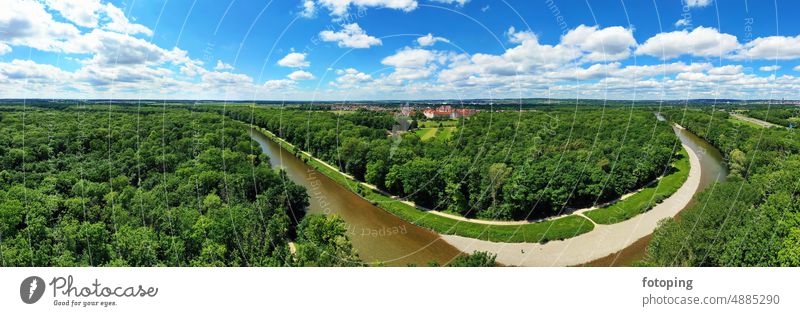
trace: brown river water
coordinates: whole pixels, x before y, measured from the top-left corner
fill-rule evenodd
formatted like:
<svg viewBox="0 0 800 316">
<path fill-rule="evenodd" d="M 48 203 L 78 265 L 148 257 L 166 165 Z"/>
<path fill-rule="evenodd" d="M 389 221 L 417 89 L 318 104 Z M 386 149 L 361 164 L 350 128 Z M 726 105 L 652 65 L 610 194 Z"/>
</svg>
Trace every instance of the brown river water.
<svg viewBox="0 0 800 316">
<path fill-rule="evenodd" d="M 335 214 L 341 216 L 347 224 L 348 232 L 354 247 L 362 260 L 368 263 L 380 262 L 389 266 L 405 266 L 409 264 L 424 266 L 433 261 L 443 265 L 462 253 L 442 240 L 438 234 L 407 222 L 375 206 L 337 183 L 323 174 L 318 172 L 257 130 L 251 129 L 251 138 L 258 142 L 263 152 L 267 154 L 273 167 L 285 170 L 290 180 L 306 188 L 309 196 L 310 205 L 307 211 L 312 214 Z"/>
<path fill-rule="evenodd" d="M 701 166 L 701 176 L 700 185 L 696 194 L 712 186 L 718 182 L 725 181 L 729 172 L 724 162 L 724 158 L 718 150 L 706 141 L 685 129 L 674 128 L 675 131 L 682 143 L 693 149 L 698 155 Z M 646 253 L 646 248 L 653 235 L 648 235 L 638 240 L 626 248 L 618 252 L 585 264 L 584 266 L 629 266 L 644 258 Z M 684 210 L 697 202 L 693 199 L 684 209 Z M 676 216 L 680 218 L 680 213 Z"/>
<path fill-rule="evenodd" d="M 433 261 L 443 264 L 448 262 L 460 254 L 458 250 L 440 239 L 436 233 L 406 222 L 395 216 L 375 206 L 312 168 L 257 130 L 251 129 L 251 137 L 259 143 L 263 152 L 267 154 L 273 167 L 285 170 L 290 180 L 306 188 L 310 198 L 310 205 L 307 211 L 313 214 L 336 214 L 342 217 L 346 223 L 351 240 L 361 259 L 369 263 L 379 262 L 391 266 L 403 266 L 411 264 L 423 266 Z M 728 173 L 720 152 L 708 143 L 690 132 L 675 128 L 676 132 L 682 142 L 696 151 L 703 167 L 699 192 L 726 178 Z M 619 252 L 585 264 L 589 266 L 628 266 L 644 257 L 647 244 L 652 236 L 648 235 Z"/>
</svg>

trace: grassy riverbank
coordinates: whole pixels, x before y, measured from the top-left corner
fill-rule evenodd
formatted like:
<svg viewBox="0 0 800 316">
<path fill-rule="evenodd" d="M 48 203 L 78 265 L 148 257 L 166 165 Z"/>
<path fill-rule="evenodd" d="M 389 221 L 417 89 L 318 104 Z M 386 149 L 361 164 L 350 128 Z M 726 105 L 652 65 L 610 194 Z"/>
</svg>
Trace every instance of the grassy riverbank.
<svg viewBox="0 0 800 316">
<path fill-rule="evenodd" d="M 513 225 L 493 225 L 463 221 L 433 214 L 419 209 L 373 189 L 345 175 L 330 166 L 319 161 L 308 154 L 297 149 L 291 144 L 262 128 L 256 128 L 285 149 L 300 157 L 310 166 L 377 206 L 411 223 L 434 231 L 441 234 L 460 236 L 497 242 L 519 243 L 544 242 L 571 238 L 588 232 L 594 229 L 594 224 L 583 216 L 571 215 L 555 219 L 527 224 Z M 662 178 L 651 186 L 641 190 L 625 199 L 602 208 L 586 212 L 584 215 L 599 224 L 614 224 L 631 218 L 648 210 L 677 191 L 687 179 L 690 167 L 687 152 L 682 148 L 680 159 L 673 164 L 676 171 Z"/>
<path fill-rule="evenodd" d="M 257 127 L 258 130 L 266 135 L 285 149 L 301 157 L 306 163 L 335 181 L 383 209 L 411 223 L 443 234 L 454 235 L 491 241 L 519 243 L 524 242 L 546 242 L 552 240 L 567 239 L 590 231 L 595 227 L 589 220 L 577 215 L 568 216 L 554 220 L 518 225 L 489 225 L 462 221 L 444 217 L 426 212 L 375 191 L 350 178 L 322 163 L 307 154 L 295 149 L 293 145 L 278 137 L 263 128 Z"/>
<path fill-rule="evenodd" d="M 682 147 L 680 154 L 682 157 L 673 163 L 675 171 L 663 177 L 658 181 L 628 197 L 622 200 L 607 206 L 586 212 L 583 214 L 599 224 L 613 224 L 629 219 L 647 211 L 674 193 L 681 187 L 688 177 L 690 165 L 688 154 Z"/>
</svg>

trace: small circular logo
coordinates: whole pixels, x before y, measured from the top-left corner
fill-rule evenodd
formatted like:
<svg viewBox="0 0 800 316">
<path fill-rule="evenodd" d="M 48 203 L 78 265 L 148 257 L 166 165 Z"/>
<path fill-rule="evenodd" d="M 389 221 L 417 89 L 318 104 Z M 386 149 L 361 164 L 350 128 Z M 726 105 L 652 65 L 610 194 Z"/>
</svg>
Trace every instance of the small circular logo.
<svg viewBox="0 0 800 316">
<path fill-rule="evenodd" d="M 20 288 L 20 296 L 23 302 L 27 304 L 33 304 L 37 302 L 43 295 L 45 290 L 45 284 L 43 279 L 37 276 L 30 276 L 22 281 Z"/>
</svg>

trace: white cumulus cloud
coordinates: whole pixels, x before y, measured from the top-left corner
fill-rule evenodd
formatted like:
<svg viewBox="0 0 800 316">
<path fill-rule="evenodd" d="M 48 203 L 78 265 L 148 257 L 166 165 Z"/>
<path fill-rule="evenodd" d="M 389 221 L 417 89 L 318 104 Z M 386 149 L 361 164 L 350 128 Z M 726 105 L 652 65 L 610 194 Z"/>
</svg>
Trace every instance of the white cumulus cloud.
<svg viewBox="0 0 800 316">
<path fill-rule="evenodd" d="M 107 3 L 104 9 L 106 15 L 111 21 L 103 26 L 103 28 L 108 30 L 132 35 L 139 34 L 143 34 L 148 36 L 152 36 L 152 31 L 144 25 L 133 23 L 127 18 L 122 10 L 110 3 Z"/>
<path fill-rule="evenodd" d="M 383 59 L 381 63 L 395 68 L 394 72 L 390 74 L 388 79 L 396 82 L 406 80 L 415 80 L 430 77 L 438 67 L 434 64 L 443 62 L 443 56 L 429 50 L 405 47 L 407 48 L 402 49 L 394 54 Z"/>
<path fill-rule="evenodd" d="M 366 34 L 366 32 L 356 23 L 344 25 L 342 30 L 335 32 L 328 30 L 323 31 L 319 34 L 321 39 L 326 42 L 337 42 L 339 47 L 356 48 L 367 48 L 374 46 L 381 45 L 382 41 L 375 37 Z"/>
<path fill-rule="evenodd" d="M 708 74 L 713 75 L 721 75 L 723 76 L 728 75 L 732 75 L 741 74 L 744 68 L 743 66 L 739 65 L 727 65 L 723 66 L 717 67 L 708 70 Z"/>
<path fill-rule="evenodd" d="M 685 4 L 689 7 L 704 7 L 710 5 L 712 2 L 712 0 L 685 0 Z"/>
<path fill-rule="evenodd" d="M 675 22 L 675 24 L 674 24 L 676 28 L 685 27 L 691 25 L 691 20 L 690 20 L 686 18 L 682 18 Z"/>
<path fill-rule="evenodd" d="M 316 16 L 316 6 L 313 0 L 304 0 L 302 4 L 302 11 L 300 12 L 300 16 L 308 18 L 312 18 L 312 17 Z"/>
<path fill-rule="evenodd" d="M 278 79 L 276 80 L 270 80 L 265 82 L 264 87 L 267 90 L 274 91 L 279 90 L 283 90 L 288 89 L 295 86 L 296 82 L 292 80 L 288 79 Z"/>
<path fill-rule="evenodd" d="M 421 37 L 417 39 L 417 43 L 421 46 L 433 46 L 435 43 L 440 42 L 449 43 L 451 42 L 447 39 L 443 37 L 436 37 L 429 33 L 428 35 Z"/>
<path fill-rule="evenodd" d="M 500 55 L 477 53 L 472 55 L 466 54 L 460 54 L 449 58 L 450 62 L 445 69 L 440 72 L 438 78 L 440 82 L 461 86 L 475 86 L 484 85 L 501 86 L 505 84 L 515 85 L 524 76 L 530 76 L 537 71 L 560 69 L 583 56 L 580 48 L 573 45 L 566 45 L 562 44 L 554 45 L 540 44 L 536 35 L 529 31 L 518 31 L 512 27 L 506 32 L 510 42 L 518 45 L 508 49 Z M 541 80 L 541 75 L 537 78 L 530 77 L 530 80 L 535 81 Z"/>
<path fill-rule="evenodd" d="M 218 60 L 217 59 L 217 63 L 214 69 L 217 70 L 231 70 L 235 68 L 231 65 L 223 62 L 224 61 Z"/>
<path fill-rule="evenodd" d="M 0 55 L 3 55 L 8 53 L 12 51 L 12 48 L 9 46 L 3 43 L 0 43 Z"/>
<path fill-rule="evenodd" d="M 46 11 L 42 3 L 33 1 L 15 0 L 5 0 L 0 11 L 0 31 L 0 41 L 13 46 L 19 45 L 31 47 L 43 51 L 61 51 L 64 44 L 78 37 L 81 33 L 74 25 L 55 21 L 52 15 Z"/>
<path fill-rule="evenodd" d="M 305 71 L 301 70 L 298 70 L 293 72 L 287 76 L 290 79 L 295 81 L 306 80 L 310 80 L 315 79 L 314 75 L 312 73 Z"/>
<path fill-rule="evenodd" d="M 95 29 L 91 32 L 83 35 L 78 38 L 63 45 L 62 51 L 67 53 L 86 54 L 94 54 L 89 62 L 106 65 L 159 64 L 167 62 L 171 62 L 177 64 L 187 62 L 186 52 L 176 48 L 172 50 L 166 50 L 146 40 L 119 33 L 106 31 L 101 29 Z"/>
<path fill-rule="evenodd" d="M 277 64 L 284 67 L 293 68 L 305 68 L 310 66 L 310 62 L 306 60 L 306 54 L 304 53 L 291 52 L 284 57 L 280 60 L 279 60 Z"/>
<path fill-rule="evenodd" d="M 617 26 L 609 27 L 601 29 L 597 26 L 590 26 L 580 25 L 563 36 L 561 42 L 565 45 L 575 46 L 588 53 L 584 58 L 590 61 L 610 61 L 621 60 L 629 57 L 631 49 L 637 45 L 636 41 L 633 36 L 632 30 Z"/>
<path fill-rule="evenodd" d="M 69 80 L 73 76 L 69 73 L 64 71 L 57 67 L 46 64 L 40 64 L 30 60 L 20 60 L 16 59 L 9 63 L 0 63 L 0 76 L 11 79 L 19 79 L 29 81 L 48 81 Z"/>
<path fill-rule="evenodd" d="M 366 8 L 366 7 L 385 8 L 402 10 L 407 12 L 416 9 L 419 3 L 415 0 L 317 0 L 318 5 L 325 7 L 330 10 L 332 15 L 338 16 L 342 16 L 347 14 L 351 6 Z"/>
<path fill-rule="evenodd" d="M 227 72 L 206 72 L 202 77 L 202 82 L 209 84 L 213 86 L 219 86 L 242 85 L 249 84 L 253 82 L 252 78 L 246 75 L 242 74 L 238 74 Z"/>
<path fill-rule="evenodd" d="M 780 36 L 774 36 L 757 38 L 745 44 L 742 50 L 736 56 L 737 59 L 755 59 L 778 60 L 800 59 L 800 35 L 794 37 Z"/>
<path fill-rule="evenodd" d="M 50 9 L 58 11 L 61 16 L 79 26 L 93 28 L 97 26 L 99 18 L 99 11 L 104 7 L 99 0 L 46 0 L 45 2 Z"/>
<path fill-rule="evenodd" d="M 448 4 L 456 4 L 460 6 L 463 6 L 471 0 L 433 0 L 431 1 L 436 2 Z"/>
<path fill-rule="evenodd" d="M 778 70 L 782 67 L 777 65 L 773 65 L 771 66 L 764 66 L 759 68 L 760 71 L 767 72 L 773 72 Z"/>
<path fill-rule="evenodd" d="M 636 53 L 640 55 L 647 55 L 665 59 L 671 59 L 684 55 L 688 55 L 700 57 L 713 57 L 726 56 L 740 47 L 737 38 L 733 35 L 721 33 L 714 28 L 702 27 L 698 27 L 690 32 L 686 30 L 676 31 L 672 32 L 660 33 L 650 38 L 637 48 Z"/>
<path fill-rule="evenodd" d="M 381 62 L 382 64 L 399 68 L 418 68 L 423 67 L 432 61 L 437 56 L 432 51 L 421 49 L 413 49 L 407 47 L 390 56 L 384 58 Z"/>
<path fill-rule="evenodd" d="M 515 64 L 517 72 L 524 72 L 539 68 L 550 68 L 559 67 L 582 56 L 580 50 L 568 45 L 552 45 L 540 44 L 537 37 L 531 31 L 516 31 L 512 26 L 507 33 L 511 42 L 519 45 L 509 49 L 501 57 L 508 62 Z"/>
<path fill-rule="evenodd" d="M 336 74 L 340 76 L 335 80 L 337 81 L 331 83 L 331 85 L 340 87 L 341 88 L 348 88 L 357 87 L 365 83 L 369 82 L 373 80 L 372 76 L 359 71 L 353 68 L 347 68 L 349 69 L 337 70 Z"/>
</svg>

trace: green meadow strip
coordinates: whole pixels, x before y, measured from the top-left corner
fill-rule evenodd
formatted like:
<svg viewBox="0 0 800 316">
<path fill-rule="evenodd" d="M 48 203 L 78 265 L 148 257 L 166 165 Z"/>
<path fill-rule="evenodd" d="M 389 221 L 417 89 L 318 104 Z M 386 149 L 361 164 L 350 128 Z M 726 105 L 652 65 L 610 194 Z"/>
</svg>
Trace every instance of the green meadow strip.
<svg viewBox="0 0 800 316">
<path fill-rule="evenodd" d="M 306 163 L 346 188 L 359 195 L 373 204 L 406 221 L 442 234 L 453 235 L 497 242 L 522 243 L 542 243 L 553 240 L 559 240 L 571 238 L 591 231 L 595 227 L 590 221 L 580 216 L 572 215 L 553 220 L 517 225 L 490 225 L 453 219 L 426 212 L 366 187 L 357 181 L 348 178 L 339 172 L 321 163 L 312 157 L 298 150 L 291 144 L 260 127 L 255 128 L 268 136 L 286 150 L 301 156 Z"/>
<path fill-rule="evenodd" d="M 291 144 L 260 127 L 255 127 L 286 150 L 301 156 L 303 161 L 328 177 L 384 210 L 414 224 L 445 235 L 453 235 L 497 242 L 522 243 L 543 243 L 548 241 L 568 239 L 589 232 L 594 228 L 594 224 L 582 216 L 570 215 L 556 219 L 517 225 L 492 225 L 459 220 L 441 216 L 424 211 L 367 187 L 320 162 L 309 155 L 298 150 Z M 683 148 L 680 153 L 681 158 L 674 162 L 675 171 L 663 177 L 657 182 L 625 199 L 602 208 L 586 212 L 585 215 L 597 224 L 613 224 L 629 219 L 647 211 L 677 191 L 687 179 L 690 167 L 687 152 Z"/>
<path fill-rule="evenodd" d="M 676 192 L 683 184 L 687 180 L 690 168 L 688 154 L 684 148 L 680 151 L 681 158 L 673 163 L 675 171 L 663 177 L 658 181 L 630 196 L 625 199 L 604 207 L 589 211 L 583 214 L 598 224 L 613 224 L 627 220 L 637 215 L 648 211 L 662 201 Z"/>
</svg>

